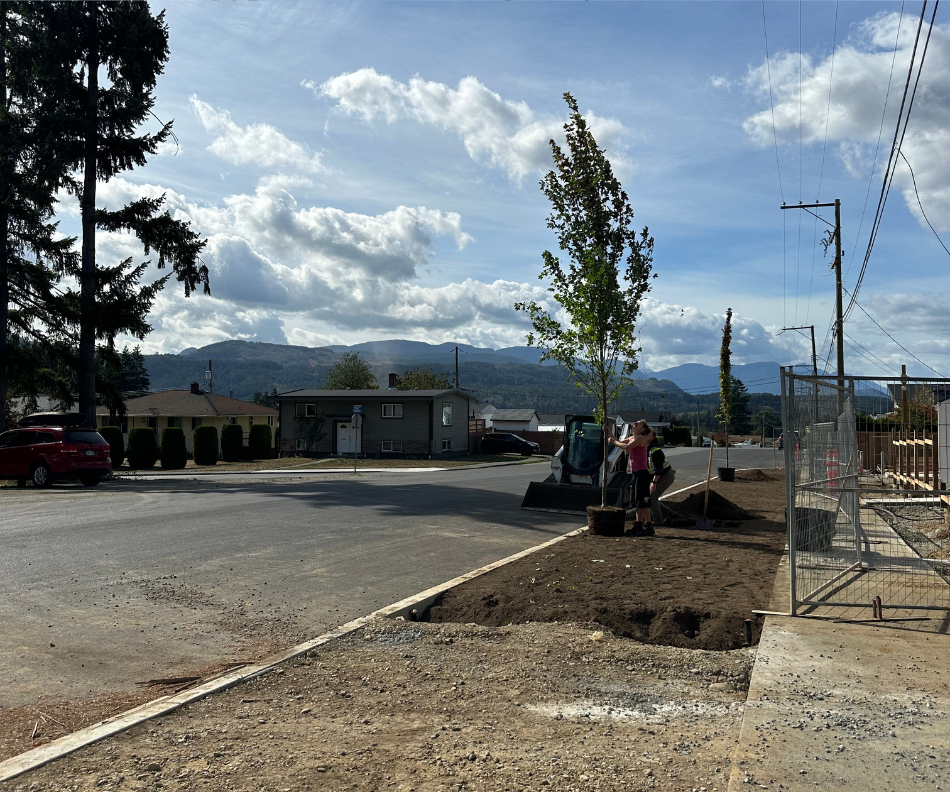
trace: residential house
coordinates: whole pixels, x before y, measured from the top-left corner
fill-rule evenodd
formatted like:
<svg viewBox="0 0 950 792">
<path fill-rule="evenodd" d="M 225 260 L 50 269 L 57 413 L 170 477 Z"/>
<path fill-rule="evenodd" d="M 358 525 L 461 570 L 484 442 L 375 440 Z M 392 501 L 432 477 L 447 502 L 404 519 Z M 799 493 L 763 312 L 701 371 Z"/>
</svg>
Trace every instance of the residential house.
<svg viewBox="0 0 950 792">
<path fill-rule="evenodd" d="M 495 432 L 513 432 L 526 431 L 531 432 L 538 431 L 539 417 L 536 411 L 532 409 L 498 409 L 491 416 L 491 429 Z"/>
<path fill-rule="evenodd" d="M 640 420 L 645 420 L 648 425 L 660 436 L 666 427 L 670 426 L 671 416 L 670 412 L 660 411 L 634 410 L 621 410 L 618 416 L 611 416 L 617 424 L 621 421 L 628 423 L 634 423 Z"/>
<path fill-rule="evenodd" d="M 538 419 L 538 431 L 559 432 L 564 432 L 565 414 L 539 414 Z"/>
<path fill-rule="evenodd" d="M 126 417 L 118 419 L 110 418 L 108 408 L 97 407 L 97 421 L 99 427 L 120 425 L 127 443 L 129 430 L 133 428 L 152 428 L 156 433 L 156 439 L 160 441 L 162 429 L 173 427 L 183 428 L 188 452 L 193 453 L 193 430 L 199 426 L 210 425 L 217 428 L 220 443 L 221 432 L 225 425 L 236 424 L 242 426 L 246 445 L 251 426 L 260 423 L 270 426 L 272 430 L 272 443 L 278 424 L 278 410 L 269 407 L 202 390 L 197 383 L 192 383 L 190 390 L 170 390 L 152 393 L 126 400 Z"/>
<path fill-rule="evenodd" d="M 281 428 L 281 455 L 288 456 L 299 454 L 322 456 L 355 454 L 366 457 L 400 457 L 445 458 L 468 455 L 470 393 L 456 388 L 424 390 L 398 390 L 392 387 L 385 390 L 297 390 L 278 395 Z"/>
</svg>

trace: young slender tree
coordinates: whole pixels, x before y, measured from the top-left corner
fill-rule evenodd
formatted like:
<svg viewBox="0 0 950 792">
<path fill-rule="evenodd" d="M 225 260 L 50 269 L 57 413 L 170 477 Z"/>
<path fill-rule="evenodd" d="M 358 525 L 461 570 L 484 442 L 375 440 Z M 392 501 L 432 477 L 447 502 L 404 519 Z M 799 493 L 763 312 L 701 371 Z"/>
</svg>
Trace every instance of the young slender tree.
<svg viewBox="0 0 950 792">
<path fill-rule="evenodd" d="M 140 129 L 153 115 L 155 84 L 169 56 L 167 28 L 163 13 L 153 16 L 146 1 L 122 0 L 115 2 L 56 2 L 46 4 L 62 48 L 69 52 L 71 66 L 61 92 L 66 117 L 75 134 L 64 139 L 62 147 L 74 172 L 68 188 L 78 197 L 81 209 L 82 244 L 80 265 L 73 274 L 78 278 L 79 328 L 78 382 L 79 412 L 94 426 L 96 402 L 96 340 L 111 344 L 117 333 L 126 332 L 141 338 L 151 329 L 144 319 L 155 296 L 168 278 L 163 278 L 146 287 L 139 285 L 147 263 L 134 266 L 127 260 L 109 269 L 96 263 L 96 231 L 131 232 L 140 240 L 147 256 L 154 251 L 159 269 L 169 265 L 187 296 L 200 286 L 209 294 L 208 272 L 198 256 L 206 243 L 186 222 L 174 219 L 163 208 L 164 198 L 142 198 L 118 209 L 96 208 L 96 186 L 121 172 L 143 164 L 171 134 L 171 122 L 162 124 L 154 134 Z"/>
<path fill-rule="evenodd" d="M 720 387 L 720 398 L 719 419 L 724 426 L 725 436 L 726 458 L 726 467 L 729 468 L 729 432 L 732 415 L 733 378 L 731 372 L 731 363 L 732 309 L 728 307 L 723 330 L 720 357 L 720 371 L 719 375 Z"/>
<path fill-rule="evenodd" d="M 642 298 L 649 290 L 652 271 L 654 241 L 646 227 L 638 234 L 632 226 L 634 212 L 603 150 L 599 148 L 574 98 L 568 93 L 563 94 L 571 112 L 565 128 L 568 151 L 564 152 L 554 140 L 550 141 L 555 168 L 540 181 L 541 190 L 553 206 L 546 225 L 554 231 L 567 262 L 544 250 L 541 280 L 549 280 L 548 290 L 567 319 L 567 324 L 535 302 L 515 304 L 515 308 L 528 314 L 532 327 L 526 342 L 543 350 L 540 361 L 553 360 L 565 367 L 575 384 L 597 398 L 596 414 L 604 432 L 602 507 L 607 505 L 606 467 L 609 448 L 607 441 L 608 404 L 618 398 L 623 387 L 630 383 L 640 349 L 636 333 Z"/>
</svg>

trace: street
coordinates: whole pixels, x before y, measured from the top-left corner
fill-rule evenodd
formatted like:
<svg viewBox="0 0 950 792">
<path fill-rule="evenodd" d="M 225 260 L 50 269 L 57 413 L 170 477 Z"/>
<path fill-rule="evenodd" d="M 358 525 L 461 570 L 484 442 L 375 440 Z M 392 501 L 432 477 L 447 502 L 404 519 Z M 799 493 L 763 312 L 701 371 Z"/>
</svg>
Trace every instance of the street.
<svg viewBox="0 0 950 792">
<path fill-rule="evenodd" d="M 519 504 L 529 481 L 548 476 L 547 463 L 402 473 L 330 473 L 301 477 L 272 474 L 215 476 L 213 481 L 155 480 L 107 483 L 96 490 L 61 486 L 48 491 L 0 489 L 0 522 L 3 640 L 0 644 L 0 706 L 28 705 L 42 695 L 83 698 L 130 690 L 136 682 L 194 671 L 221 662 L 241 662 L 250 654 L 283 648 L 414 593 L 583 525 L 584 517 L 520 511 Z M 668 456 L 677 470 L 676 490 L 704 479 L 709 449 L 671 449 Z M 731 449 L 730 460 L 735 467 L 773 466 L 772 450 Z M 716 448 L 714 472 L 725 452 Z"/>
</svg>

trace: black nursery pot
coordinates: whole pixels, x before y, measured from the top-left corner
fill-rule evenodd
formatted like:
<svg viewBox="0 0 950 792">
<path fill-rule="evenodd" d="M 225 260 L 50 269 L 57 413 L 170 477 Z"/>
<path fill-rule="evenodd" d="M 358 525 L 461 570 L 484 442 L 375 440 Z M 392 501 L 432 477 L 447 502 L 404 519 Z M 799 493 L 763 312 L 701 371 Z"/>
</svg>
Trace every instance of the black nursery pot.
<svg viewBox="0 0 950 792">
<path fill-rule="evenodd" d="M 731 467 L 720 467 L 718 470 L 718 476 L 720 481 L 725 482 L 735 482 L 735 468 Z"/>
</svg>

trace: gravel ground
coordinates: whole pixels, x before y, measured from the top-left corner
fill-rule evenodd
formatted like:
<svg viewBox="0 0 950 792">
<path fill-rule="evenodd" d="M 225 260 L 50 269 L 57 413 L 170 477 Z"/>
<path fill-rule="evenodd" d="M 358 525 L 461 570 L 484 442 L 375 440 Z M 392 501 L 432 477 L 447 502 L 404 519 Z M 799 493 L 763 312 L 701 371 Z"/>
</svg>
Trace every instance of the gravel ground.
<svg viewBox="0 0 950 792">
<path fill-rule="evenodd" d="M 888 503 L 874 506 L 873 501 L 869 502 L 903 540 L 924 558 L 942 559 L 950 560 L 950 531 L 945 518 L 945 512 L 942 506 L 915 504 L 909 500 L 903 504 Z M 932 564 L 934 570 L 950 583 L 950 565 Z"/>
<path fill-rule="evenodd" d="M 393 790 L 423 792 L 466 790 L 693 790 L 713 792 L 726 789 L 752 662 L 751 649 L 711 652 L 641 644 L 602 633 L 596 624 L 533 624 L 497 627 L 379 620 L 271 673 L 111 738 L 6 784 L 4 788 L 22 792 L 42 790 L 254 790 Z"/>
</svg>

